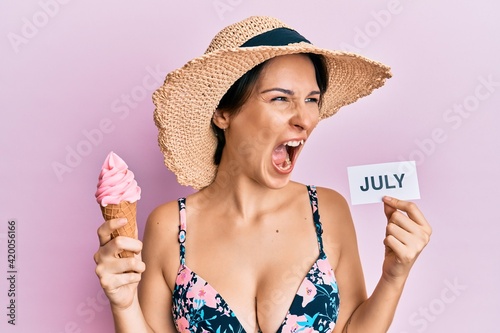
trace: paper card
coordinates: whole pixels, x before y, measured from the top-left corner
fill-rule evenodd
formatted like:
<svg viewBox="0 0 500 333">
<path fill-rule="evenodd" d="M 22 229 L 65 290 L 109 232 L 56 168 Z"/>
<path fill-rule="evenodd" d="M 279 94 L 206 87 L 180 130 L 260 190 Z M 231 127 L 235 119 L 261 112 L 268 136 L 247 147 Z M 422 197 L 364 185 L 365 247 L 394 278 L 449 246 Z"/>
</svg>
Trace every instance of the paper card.
<svg viewBox="0 0 500 333">
<path fill-rule="evenodd" d="M 398 162 L 377 164 L 348 167 L 348 175 L 351 198 L 351 203 L 354 205 L 381 202 L 384 195 L 386 195 L 403 200 L 407 200 L 420 199 L 420 194 L 415 161 L 406 161 L 402 162 Z"/>
</svg>

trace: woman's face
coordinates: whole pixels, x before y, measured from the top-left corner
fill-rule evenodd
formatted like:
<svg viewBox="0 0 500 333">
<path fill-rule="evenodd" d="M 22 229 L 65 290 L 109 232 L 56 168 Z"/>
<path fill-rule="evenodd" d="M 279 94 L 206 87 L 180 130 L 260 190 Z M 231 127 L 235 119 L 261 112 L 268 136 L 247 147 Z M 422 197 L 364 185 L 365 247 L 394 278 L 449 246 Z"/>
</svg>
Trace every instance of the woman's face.
<svg viewBox="0 0 500 333">
<path fill-rule="evenodd" d="M 236 115 L 230 118 L 226 132 L 226 145 L 223 159 L 228 159 L 233 166 L 236 161 L 241 176 L 248 177 L 257 182 L 272 188 L 280 188 L 286 185 L 303 145 L 319 121 L 319 107 L 320 93 L 316 78 L 314 66 L 307 55 L 287 55 L 270 59 L 262 70 L 249 98 Z"/>
</svg>

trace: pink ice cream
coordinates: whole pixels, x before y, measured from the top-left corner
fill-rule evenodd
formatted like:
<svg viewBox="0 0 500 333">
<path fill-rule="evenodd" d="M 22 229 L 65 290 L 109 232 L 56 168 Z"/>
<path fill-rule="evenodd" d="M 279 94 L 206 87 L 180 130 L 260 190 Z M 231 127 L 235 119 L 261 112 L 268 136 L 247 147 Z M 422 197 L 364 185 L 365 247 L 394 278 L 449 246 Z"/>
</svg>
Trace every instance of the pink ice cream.
<svg viewBox="0 0 500 333">
<path fill-rule="evenodd" d="M 128 169 L 128 165 L 116 154 L 110 151 L 102 167 L 99 177 L 97 188 L 95 195 L 98 203 L 105 208 L 109 204 L 118 204 L 123 201 L 127 201 L 131 203 L 135 202 L 140 199 L 141 190 L 136 181 L 133 172 Z"/>
</svg>

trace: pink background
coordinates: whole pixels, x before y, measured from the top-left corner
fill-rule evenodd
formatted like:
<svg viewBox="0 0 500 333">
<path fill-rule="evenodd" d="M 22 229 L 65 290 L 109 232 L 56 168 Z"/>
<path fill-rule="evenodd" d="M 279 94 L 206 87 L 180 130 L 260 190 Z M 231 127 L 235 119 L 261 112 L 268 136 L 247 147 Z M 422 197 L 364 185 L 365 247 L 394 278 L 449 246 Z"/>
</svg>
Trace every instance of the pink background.
<svg viewBox="0 0 500 333">
<path fill-rule="evenodd" d="M 92 256 L 98 245 L 95 230 L 102 221 L 94 196 L 98 172 L 107 153 L 112 149 L 125 159 L 135 173 L 144 193 L 138 209 L 141 232 L 147 215 L 158 204 L 192 192 L 176 184 L 174 175 L 164 167 L 156 141 L 157 131 L 152 119 L 151 93 L 161 82 L 164 74 L 203 52 L 214 34 L 224 26 L 251 15 L 264 14 L 279 17 L 321 47 L 351 49 L 392 66 L 394 76 L 385 87 L 320 124 L 302 154 L 293 178 L 302 182 L 332 187 L 348 198 L 347 166 L 413 159 L 417 161 L 422 197 L 418 202 L 435 229 L 432 240 L 412 271 L 390 332 L 399 333 L 430 332 L 498 332 L 499 292 L 499 220 L 495 210 L 499 202 L 500 131 L 492 129 L 499 124 L 500 88 L 499 3 L 492 1 L 432 1 L 428 0 L 322 1 L 207 0 L 203 1 L 91 1 L 45 0 L 0 3 L 0 78 L 1 138 L 0 189 L 0 332 L 112 332 L 112 319 L 95 274 Z M 368 288 L 371 292 L 380 274 L 385 220 L 380 204 L 352 206 Z M 17 326 L 7 325 L 7 220 L 17 218 L 18 227 Z M 462 116 L 452 109 L 463 108 Z"/>
</svg>

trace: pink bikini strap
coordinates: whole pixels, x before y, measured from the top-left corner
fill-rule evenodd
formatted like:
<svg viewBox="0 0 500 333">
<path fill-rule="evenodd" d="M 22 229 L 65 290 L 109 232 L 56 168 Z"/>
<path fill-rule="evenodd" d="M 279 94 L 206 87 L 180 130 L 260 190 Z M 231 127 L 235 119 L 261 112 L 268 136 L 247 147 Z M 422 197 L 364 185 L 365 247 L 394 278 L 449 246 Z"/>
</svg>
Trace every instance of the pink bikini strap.
<svg viewBox="0 0 500 333">
<path fill-rule="evenodd" d="M 185 245 L 184 245 L 186 238 L 186 205 L 185 203 L 186 199 L 184 198 L 179 198 L 178 200 L 179 212 L 179 218 L 180 222 L 179 227 L 178 239 L 180 246 L 180 261 L 181 265 L 185 265 Z"/>
</svg>

